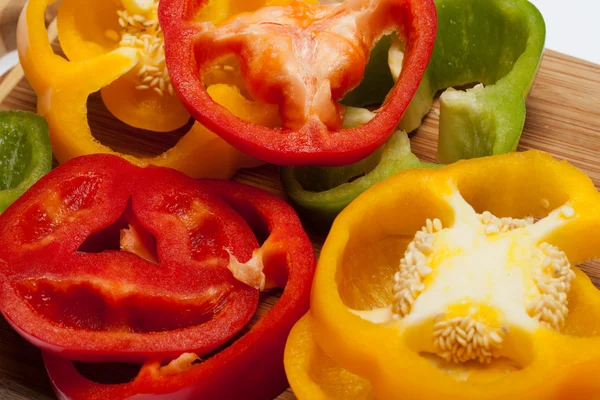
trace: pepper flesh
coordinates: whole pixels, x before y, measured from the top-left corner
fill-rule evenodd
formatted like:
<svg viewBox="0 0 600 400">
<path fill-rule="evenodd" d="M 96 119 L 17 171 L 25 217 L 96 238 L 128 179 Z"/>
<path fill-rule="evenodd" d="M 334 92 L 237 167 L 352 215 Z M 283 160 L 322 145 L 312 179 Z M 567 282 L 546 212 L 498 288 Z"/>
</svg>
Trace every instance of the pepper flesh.
<svg viewBox="0 0 600 400">
<path fill-rule="evenodd" d="M 48 136 L 48 127 L 43 118 L 30 113 L 15 111 L 2 111 L 0 115 L 0 214 L 4 211 L 33 184 L 52 168 L 52 152 Z"/>
<path fill-rule="evenodd" d="M 170 150 L 154 158 L 140 158 L 115 152 L 107 146 L 101 144 L 93 136 L 88 122 L 86 105 L 89 95 L 107 87 L 104 96 L 116 89 L 121 100 L 129 98 L 121 89 L 133 90 L 128 76 L 138 65 L 138 50 L 127 46 L 115 48 L 111 51 L 86 39 L 87 31 L 79 25 L 86 25 L 87 19 L 80 16 L 79 11 L 88 18 L 101 19 L 108 12 L 112 18 L 114 12 L 114 24 L 118 24 L 115 4 L 99 11 L 94 7 L 102 2 L 94 2 L 91 15 L 84 8 L 68 1 L 63 4 L 63 35 L 73 61 L 68 61 L 55 54 L 49 42 L 44 21 L 44 12 L 51 0 L 33 0 L 28 3 L 21 16 L 18 29 L 18 46 L 21 63 L 29 81 L 38 95 L 38 112 L 47 119 L 55 157 L 62 163 L 78 156 L 101 153 L 116 154 L 140 166 L 154 165 L 174 168 L 194 177 L 230 178 L 238 168 L 257 166 L 260 162 L 237 151 L 200 124 L 194 124 L 189 132 Z M 242 119 L 271 126 L 280 124 L 275 107 L 250 102 L 241 95 L 239 89 L 228 85 L 214 85 L 207 90 L 213 99 Z M 155 116 L 155 102 L 151 100 L 149 107 L 143 106 L 138 110 L 141 116 L 130 115 L 135 119 L 144 119 L 148 110 L 152 110 L 151 116 Z M 92 29 L 90 35 L 104 34 L 103 25 L 91 22 Z M 137 95 L 144 97 L 150 95 L 138 91 Z M 128 105 L 138 106 L 138 99 Z M 127 105 L 120 104 L 116 108 L 123 108 Z"/>
<path fill-rule="evenodd" d="M 442 94 L 440 100 L 440 126 L 438 160 L 443 163 L 451 163 L 458 160 L 507 153 L 516 149 L 525 120 L 525 101 L 540 65 L 545 39 L 545 26 L 543 18 L 537 9 L 526 0 L 496 1 L 477 1 L 435 0 L 439 18 L 438 33 L 432 58 L 420 86 L 397 129 L 411 132 L 418 128 L 431 107 L 435 96 L 440 90 L 480 82 L 486 85 L 464 91 L 449 89 Z M 340 170 L 319 169 L 310 171 L 302 168 L 283 168 L 282 182 L 288 194 L 301 211 L 320 214 L 324 223 L 331 223 L 337 214 L 363 191 L 381 181 L 377 174 L 354 181 L 348 181 L 355 176 L 350 171 L 361 170 L 360 163 Z M 370 73 L 359 87 L 347 96 L 343 103 L 350 106 L 361 107 L 381 102 L 384 98 L 380 86 L 373 87 L 374 82 L 387 82 L 401 72 L 403 59 L 402 46 L 396 41 L 387 55 L 382 47 L 373 53 L 380 58 L 370 60 Z M 385 177 L 407 168 L 428 168 L 433 165 L 408 162 L 414 155 L 406 153 L 407 160 L 385 168 L 392 168 Z M 378 164 L 372 161 L 370 169 L 363 171 L 367 175 Z M 340 182 L 331 178 L 342 175 L 349 176 Z M 319 182 L 332 182 L 326 186 L 320 186 Z"/>
<path fill-rule="evenodd" d="M 381 146 L 394 130 L 416 90 L 432 51 L 436 27 L 435 8 L 430 0 L 407 0 L 403 1 L 371 0 L 367 3 L 354 0 L 338 5 L 311 6 L 297 1 L 288 6 L 262 8 L 254 13 L 243 14 L 219 25 L 194 23 L 194 17 L 207 3 L 199 1 L 176 0 L 160 3 L 159 18 L 166 37 L 166 56 L 173 83 L 193 117 L 240 150 L 270 162 L 282 165 L 343 165 L 358 161 Z M 407 41 L 409 50 L 398 82 L 374 120 L 358 128 L 340 131 L 342 116 L 337 100 L 360 82 L 370 52 L 375 42 L 395 28 Z M 283 126 L 281 130 L 244 122 L 216 104 L 208 96 L 201 77 L 216 60 L 231 53 L 239 58 L 247 87 L 256 100 L 278 105 Z M 264 57 L 267 46 L 269 57 Z"/>
<path fill-rule="evenodd" d="M 236 398 L 249 391 L 261 398 L 273 397 L 287 386 L 282 363 L 283 350 L 289 330 L 308 308 L 308 299 L 315 263 L 313 248 L 293 210 L 281 200 L 261 190 L 227 181 L 195 181 L 173 170 L 154 167 L 141 169 L 111 155 L 96 155 L 76 159 L 52 171 L 21 198 L 1 219 L 0 237 L 5 245 L 0 251 L 0 264 L 6 289 L 0 298 L 0 306 L 6 318 L 21 335 L 43 349 L 48 371 L 59 397 L 72 399 L 141 398 Z M 227 268 L 231 257 L 246 263 L 259 246 L 253 231 L 266 233 L 268 237 L 259 251 L 268 288 L 284 288 L 282 297 L 260 322 L 226 348 L 197 365 L 197 358 L 207 356 L 238 334 L 253 315 L 258 303 L 258 290 L 236 279 Z M 104 385 L 84 379 L 64 356 L 74 360 L 146 362 L 136 379 L 124 385 Z M 133 226 L 137 237 L 147 236 L 136 248 L 146 248 L 139 257 L 123 238 L 132 236 Z M 120 238 L 122 252 L 111 250 L 113 237 Z M 178 358 L 167 367 L 161 367 L 161 361 Z M 141 257 L 151 253 L 150 261 Z M 147 248 L 149 243 L 154 243 L 154 250 Z"/>
<path fill-rule="evenodd" d="M 518 261 L 527 254 L 529 240 L 544 251 L 554 252 L 544 242 L 563 251 L 571 265 L 598 256 L 597 231 L 600 227 L 600 196 L 587 176 L 565 162 L 559 162 L 542 152 L 527 152 L 463 161 L 436 171 L 413 170 L 400 173 L 363 194 L 338 217 L 322 251 L 312 292 L 310 312 L 292 331 L 285 353 L 286 370 L 292 387 L 299 398 L 322 399 L 346 398 L 497 399 L 543 399 L 592 398 L 599 388 L 593 377 L 598 371 L 600 346 L 596 308 L 600 303 L 600 293 L 580 269 L 570 267 L 576 273 L 565 281 L 568 309 L 563 326 L 547 324 L 544 315 L 532 314 L 522 294 L 543 295 L 545 276 L 534 273 L 538 261 Z M 469 314 L 492 327 L 495 323 L 508 324 L 498 351 L 490 360 L 464 362 L 467 358 L 443 360 L 445 350 L 435 346 L 436 323 Z M 414 283 L 411 288 L 421 291 L 397 318 L 398 309 L 390 306 L 404 296 L 403 287 L 393 287 L 405 278 L 395 273 L 399 265 L 407 265 L 411 241 L 422 225 L 432 232 L 452 232 L 412 245 L 421 249 L 432 245 L 433 251 L 426 264 L 424 286 Z M 462 229 L 465 220 L 478 229 L 482 238 L 481 245 L 502 246 L 505 240 L 517 235 L 516 245 L 488 254 L 477 263 L 481 268 L 469 270 L 468 257 L 475 257 L 477 248 L 463 247 L 470 243 L 469 231 Z M 507 272 L 502 281 L 490 277 L 501 270 Z M 461 284 L 456 284 L 447 274 L 454 271 Z M 480 273 L 491 278 L 483 281 L 475 277 Z M 574 379 L 584 369 L 586 373 L 584 379 Z M 491 214 L 504 218 L 511 216 L 514 220 L 492 218 Z M 521 222 L 527 216 L 541 219 Z M 460 243 L 460 251 L 451 243 Z M 456 330 L 457 342 L 462 335 Z"/>
</svg>

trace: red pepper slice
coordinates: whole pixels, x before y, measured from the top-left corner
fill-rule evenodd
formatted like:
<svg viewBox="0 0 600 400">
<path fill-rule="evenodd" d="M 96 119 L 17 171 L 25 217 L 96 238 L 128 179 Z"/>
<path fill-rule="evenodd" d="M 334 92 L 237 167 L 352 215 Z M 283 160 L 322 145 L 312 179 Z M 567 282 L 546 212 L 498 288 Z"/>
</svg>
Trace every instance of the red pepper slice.
<svg viewBox="0 0 600 400">
<path fill-rule="evenodd" d="M 226 181 L 196 181 L 176 171 L 157 167 L 139 168 L 115 156 L 95 155 L 72 160 L 47 175 L 0 217 L 0 271 L 3 290 L 0 296 L 0 308 L 11 325 L 28 340 L 43 349 L 48 371 L 59 397 L 73 399 L 115 399 L 146 395 L 150 397 L 163 394 L 167 398 L 236 398 L 245 393 L 257 393 L 257 398 L 272 397 L 287 387 L 282 361 L 285 341 L 293 325 L 308 309 L 310 288 L 316 262 L 311 244 L 293 210 L 283 201 L 259 189 Z M 185 353 L 209 354 L 236 337 L 254 314 L 258 303 L 258 290 L 236 280 L 228 269 L 230 255 L 245 263 L 259 246 L 254 232 L 267 232 L 268 238 L 260 248 L 267 288 L 285 287 L 282 297 L 260 322 L 231 345 L 202 363 L 193 366 L 186 355 L 172 366 L 161 368 L 161 362 L 174 359 Z M 136 379 L 123 385 L 102 385 L 82 378 L 69 360 L 146 362 Z M 126 238 L 135 236 L 138 249 L 129 246 L 130 240 L 120 240 L 126 251 L 117 251 L 119 243 L 108 243 L 122 227 Z"/>
<path fill-rule="evenodd" d="M 193 18 L 208 2 L 204 0 L 172 0 L 160 2 L 159 17 L 166 41 L 165 53 L 172 81 L 184 104 L 194 118 L 243 152 L 272 163 L 283 165 L 314 165 L 329 166 L 346 165 L 363 159 L 382 145 L 396 128 L 419 85 L 432 53 L 437 25 L 435 6 L 432 0 L 350 0 L 336 5 L 310 5 L 297 1 L 288 6 L 273 6 L 237 16 L 217 27 L 209 22 L 198 23 Z M 380 38 L 395 29 L 406 43 L 404 66 L 398 82 L 373 120 L 355 129 L 341 129 L 343 109 L 336 102 L 361 82 L 371 50 Z M 283 129 L 274 129 L 242 121 L 210 98 L 201 78 L 220 58 L 237 55 L 248 90 L 256 100 L 279 105 Z"/>
</svg>

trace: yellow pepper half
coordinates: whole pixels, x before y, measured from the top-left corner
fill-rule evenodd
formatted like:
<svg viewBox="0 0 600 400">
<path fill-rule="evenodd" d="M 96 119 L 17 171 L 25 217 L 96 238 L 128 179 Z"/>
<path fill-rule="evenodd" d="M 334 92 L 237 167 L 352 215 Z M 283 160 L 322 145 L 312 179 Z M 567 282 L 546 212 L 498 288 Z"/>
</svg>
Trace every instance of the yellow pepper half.
<svg viewBox="0 0 600 400">
<path fill-rule="evenodd" d="M 64 0 L 59 10 L 59 33 L 62 47 L 69 60 L 55 54 L 49 42 L 43 14 L 52 0 L 30 0 L 23 12 L 18 26 L 18 45 L 21 62 L 27 77 L 38 96 L 38 112 L 48 120 L 51 140 L 56 158 L 62 163 L 79 156 L 97 153 L 114 153 L 110 148 L 99 143 L 92 135 L 87 116 L 87 101 L 90 94 L 100 91 L 107 108 L 118 118 L 132 126 L 157 131 L 169 131 L 183 126 L 190 118 L 171 87 L 162 54 L 162 35 L 156 21 L 156 1 L 132 0 L 88 1 L 83 7 L 79 0 Z M 141 159 L 129 155 L 117 154 L 140 166 L 151 164 L 174 168 L 194 177 L 230 178 L 237 169 L 260 165 L 261 162 L 239 152 L 197 122 L 177 145 L 160 156 Z M 256 103 L 245 98 L 238 87 L 213 80 L 209 92 L 216 102 L 226 107 L 235 115 L 250 122 L 272 127 L 280 125 L 276 106 Z M 231 6 L 232 1 L 212 1 L 199 15 L 201 19 L 219 21 L 233 12 L 244 11 Z M 250 5 L 258 7 L 267 4 L 263 1 L 255 1 Z"/>
<path fill-rule="evenodd" d="M 323 248 L 313 287 L 310 312 L 294 327 L 285 349 L 285 367 L 292 388 L 299 399 L 544 400 L 600 398 L 600 293 L 583 272 L 573 266 L 600 255 L 600 197 L 589 177 L 566 162 L 559 162 L 546 153 L 533 151 L 465 161 L 439 170 L 411 170 L 399 174 L 365 192 L 337 218 Z"/>
</svg>

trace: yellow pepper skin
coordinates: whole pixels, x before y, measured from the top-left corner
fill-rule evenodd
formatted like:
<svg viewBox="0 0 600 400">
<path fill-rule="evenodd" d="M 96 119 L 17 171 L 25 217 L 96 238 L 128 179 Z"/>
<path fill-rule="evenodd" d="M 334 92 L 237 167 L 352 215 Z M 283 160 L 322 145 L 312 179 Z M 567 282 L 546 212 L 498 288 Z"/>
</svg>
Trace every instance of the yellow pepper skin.
<svg viewBox="0 0 600 400">
<path fill-rule="evenodd" d="M 448 199 L 456 192 L 479 213 L 486 211 L 500 217 L 530 217 L 551 219 L 542 240 L 563 251 L 571 266 L 600 255 L 600 195 L 589 178 L 566 162 L 559 162 L 546 153 L 532 151 L 458 162 L 439 170 L 410 170 L 399 174 L 365 192 L 337 218 L 322 250 L 313 287 L 310 312 L 292 329 L 285 352 L 286 372 L 292 388 L 299 399 L 324 399 L 527 400 L 600 399 L 600 293 L 582 271 L 572 266 L 574 275 L 568 295 L 568 315 L 560 332 L 538 324 L 532 330 L 511 330 L 507 345 L 518 360 L 507 363 L 497 358 L 490 364 L 441 364 L 423 356 L 419 346 L 423 336 L 414 334 L 394 323 L 384 324 L 358 316 L 355 310 L 381 309 L 392 302 L 394 271 L 412 237 L 428 218 L 439 218 L 444 226 L 455 224 L 457 214 Z M 555 213 L 567 208 L 566 214 Z"/>
<path fill-rule="evenodd" d="M 55 54 L 49 42 L 47 30 L 44 23 L 44 11 L 53 0 L 30 0 L 22 14 L 18 29 L 18 49 L 23 68 L 28 79 L 38 96 L 38 112 L 47 119 L 54 153 L 59 162 L 63 163 L 75 157 L 98 153 L 115 153 L 110 148 L 99 143 L 92 135 L 88 121 L 86 104 L 90 94 L 105 89 L 102 94 L 105 101 L 112 96 L 118 103 L 114 106 L 130 112 L 134 127 L 136 119 L 152 120 L 158 126 L 157 118 L 150 119 L 149 115 L 170 115 L 171 106 L 154 102 L 140 103 L 128 77 L 138 64 L 138 50 L 124 47 L 111 49 L 97 43 L 104 43 L 95 36 L 100 35 L 99 25 L 89 20 L 107 18 L 115 12 L 114 23 L 118 25 L 116 14 L 117 2 L 91 1 L 84 17 L 75 14 L 74 1 L 67 0 L 61 7 L 61 23 L 63 31 L 61 39 L 72 59 L 68 61 Z M 230 178 L 238 169 L 256 166 L 263 163 L 238 151 L 197 122 L 175 147 L 154 158 L 139 158 L 123 154 L 116 154 L 139 166 L 155 165 L 173 168 L 195 177 Z M 212 97 L 219 103 L 241 118 L 255 123 L 273 127 L 280 124 L 276 107 L 247 100 L 236 87 L 224 84 L 216 84 L 209 89 Z M 188 114 L 173 124 L 169 120 L 160 130 L 177 127 L 189 120 Z M 88 32 L 82 26 L 91 26 Z"/>
</svg>

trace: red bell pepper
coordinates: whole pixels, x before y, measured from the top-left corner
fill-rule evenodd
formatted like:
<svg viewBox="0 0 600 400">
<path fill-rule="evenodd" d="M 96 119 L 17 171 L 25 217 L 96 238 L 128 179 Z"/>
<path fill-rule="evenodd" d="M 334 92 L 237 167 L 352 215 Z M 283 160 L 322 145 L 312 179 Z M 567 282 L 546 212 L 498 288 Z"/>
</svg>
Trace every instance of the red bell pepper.
<svg viewBox="0 0 600 400">
<path fill-rule="evenodd" d="M 172 0 L 160 2 L 159 18 L 165 37 L 165 51 L 168 68 L 175 88 L 193 117 L 243 152 L 272 163 L 283 165 L 312 165 L 331 166 L 346 165 L 361 160 L 383 145 L 395 129 L 419 86 L 433 49 L 437 24 L 435 6 L 432 0 L 349 0 L 341 4 L 311 5 L 298 1 L 286 6 L 265 7 L 253 13 L 242 14 L 217 26 L 209 22 L 198 23 L 193 17 L 210 2 L 204 0 Z M 380 38 L 395 29 L 406 44 L 405 61 L 398 82 L 373 120 L 357 128 L 342 130 L 343 108 L 336 102 L 361 82 L 371 50 Z M 283 125 L 282 129 L 274 129 L 243 121 L 212 101 L 201 79 L 217 61 L 233 54 L 238 58 L 246 86 L 253 98 L 259 101 L 278 105 Z"/>
<path fill-rule="evenodd" d="M 28 340 L 42 349 L 50 377 L 59 397 L 69 399 L 122 399 L 146 395 L 150 398 L 239 398 L 246 393 L 256 393 L 256 399 L 273 397 L 287 387 L 282 361 L 285 341 L 292 326 L 308 309 L 310 287 L 315 266 L 314 251 L 294 211 L 283 201 L 259 189 L 227 181 L 195 180 L 173 170 L 157 167 L 139 168 L 113 155 L 95 155 L 75 159 L 54 170 L 35 185 L 0 217 L 0 280 L 2 284 L 0 308 L 11 325 Z M 122 385 L 104 385 L 88 381 L 80 375 L 69 360 L 124 362 L 146 362 L 135 381 Z M 263 319 L 246 334 L 237 338 L 257 309 L 259 290 L 234 278 L 230 267 L 262 266 L 266 288 L 285 288 L 282 297 Z M 255 232 L 268 234 L 268 238 L 260 248 Z M 211 357 L 197 365 L 196 356 L 186 353 Z M 230 346 L 211 356 L 217 350 L 232 342 Z M 162 362 L 177 359 L 164 368 Z"/>
</svg>

